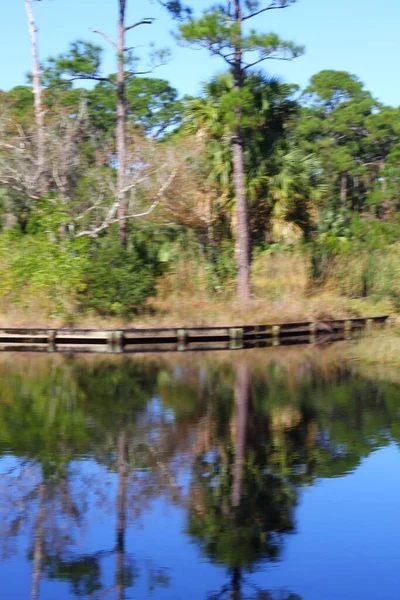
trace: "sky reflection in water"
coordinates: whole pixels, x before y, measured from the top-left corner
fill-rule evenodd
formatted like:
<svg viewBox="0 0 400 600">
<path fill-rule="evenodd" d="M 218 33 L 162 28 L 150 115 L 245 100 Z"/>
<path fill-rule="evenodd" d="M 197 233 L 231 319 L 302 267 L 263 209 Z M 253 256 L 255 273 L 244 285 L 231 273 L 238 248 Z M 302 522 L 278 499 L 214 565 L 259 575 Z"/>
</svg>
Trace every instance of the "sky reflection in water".
<svg viewBox="0 0 400 600">
<path fill-rule="evenodd" d="M 238 352 L 219 355 L 130 358 L 1 357 L 0 422 L 0 598 L 42 600 L 155 598 L 160 599 L 304 600 L 397 598 L 400 564 L 398 504 L 399 490 L 400 386 L 395 382 L 352 370 L 331 352 L 297 349 Z"/>
</svg>

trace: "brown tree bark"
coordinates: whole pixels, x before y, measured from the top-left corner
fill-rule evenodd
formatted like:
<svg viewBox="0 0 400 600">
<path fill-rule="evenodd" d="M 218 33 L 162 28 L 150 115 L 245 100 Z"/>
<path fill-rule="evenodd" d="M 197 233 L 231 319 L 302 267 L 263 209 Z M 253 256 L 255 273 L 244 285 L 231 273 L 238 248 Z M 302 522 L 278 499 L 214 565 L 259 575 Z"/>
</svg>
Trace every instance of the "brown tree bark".
<svg viewBox="0 0 400 600">
<path fill-rule="evenodd" d="M 250 396 L 250 376 L 249 365 L 244 362 L 238 362 L 236 369 L 235 398 L 235 429 L 234 433 L 235 439 L 234 445 L 235 449 L 235 458 L 233 466 L 232 481 L 231 506 L 233 523 L 231 527 L 235 528 L 237 523 L 238 515 L 242 499 L 244 471 L 244 465 L 246 450 L 248 411 Z M 233 567 L 232 572 L 230 600 L 240 600 L 241 594 L 241 571 L 240 567 Z"/>
<path fill-rule="evenodd" d="M 235 460 L 233 465 L 231 506 L 236 511 L 240 506 L 242 494 L 242 489 L 244 469 L 244 462 L 246 447 L 246 438 L 247 428 L 248 408 L 250 392 L 250 374 L 248 364 L 241 362 L 237 365 L 236 372 L 235 397 L 235 415 L 236 419 L 235 442 Z"/>
<path fill-rule="evenodd" d="M 125 85 L 124 53 L 126 28 L 125 29 L 126 0 L 119 0 L 118 32 L 117 53 L 117 117 L 116 140 L 118 163 L 118 179 L 117 183 L 118 203 L 118 215 L 119 237 L 122 245 L 125 246 L 127 241 L 126 202 L 125 181 L 126 183 L 126 108 Z"/>
<path fill-rule="evenodd" d="M 234 187 L 236 200 L 237 220 L 237 230 L 236 253 L 238 281 L 237 286 L 237 290 L 239 298 L 246 300 L 250 298 L 250 253 L 248 208 L 246 195 L 244 169 L 243 134 L 241 123 L 242 117 L 242 110 L 239 104 L 235 109 L 237 122 L 232 141 Z M 235 0 L 233 21 L 238 31 L 235 43 L 234 76 L 234 84 L 235 90 L 238 94 L 243 86 L 242 54 L 241 41 L 242 9 L 240 0 Z"/>
<path fill-rule="evenodd" d="M 389 219 L 391 215 L 391 202 L 390 195 L 388 195 L 388 191 L 387 178 L 382 174 L 386 165 L 384 157 L 380 162 L 379 169 L 379 175 L 381 179 L 381 191 L 385 196 L 382 203 L 382 218 L 385 220 Z"/>
<path fill-rule="evenodd" d="M 346 208 L 347 202 L 347 181 L 348 177 L 346 171 L 341 172 L 340 187 L 340 194 L 341 204 L 343 208 Z"/>
<path fill-rule="evenodd" d="M 381 178 L 381 186 L 382 192 L 386 193 L 387 191 L 387 181 L 386 177 L 381 173 L 384 171 L 386 165 L 385 160 L 383 157 L 381 161 L 380 160 L 379 170 L 381 174 L 380 176 Z"/>
<path fill-rule="evenodd" d="M 39 60 L 37 34 L 38 31 L 33 14 L 32 7 L 33 0 L 26 0 L 25 3 L 28 20 L 29 30 L 31 41 L 32 67 L 32 79 L 34 99 L 34 108 L 37 144 L 37 176 L 39 184 L 39 192 L 44 195 L 48 192 L 48 184 L 46 176 L 45 151 L 44 113 L 43 108 L 41 84 L 41 69 Z"/>
</svg>

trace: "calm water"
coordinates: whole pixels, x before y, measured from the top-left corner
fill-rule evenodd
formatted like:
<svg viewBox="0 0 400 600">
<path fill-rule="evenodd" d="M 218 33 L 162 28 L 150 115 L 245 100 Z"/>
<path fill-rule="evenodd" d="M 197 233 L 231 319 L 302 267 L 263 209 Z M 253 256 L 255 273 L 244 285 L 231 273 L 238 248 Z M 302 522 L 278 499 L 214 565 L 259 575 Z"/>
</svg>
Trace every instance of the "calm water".
<svg viewBox="0 0 400 600">
<path fill-rule="evenodd" d="M 0 362 L 0 599 L 70 600 L 74 598 L 90 599 L 223 600 L 373 600 L 398 598 L 400 582 L 400 454 L 400 384 L 359 372 L 324 351 L 319 354 L 303 349 L 285 352 L 278 349 L 196 356 L 187 354 L 165 358 L 78 358 L 2 355 Z"/>
</svg>

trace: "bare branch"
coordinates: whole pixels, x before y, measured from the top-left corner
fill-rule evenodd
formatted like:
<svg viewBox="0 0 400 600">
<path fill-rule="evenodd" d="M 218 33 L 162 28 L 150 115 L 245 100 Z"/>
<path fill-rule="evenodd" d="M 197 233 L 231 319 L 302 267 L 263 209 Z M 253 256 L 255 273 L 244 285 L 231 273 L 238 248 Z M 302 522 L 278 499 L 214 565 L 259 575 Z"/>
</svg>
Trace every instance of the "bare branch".
<svg viewBox="0 0 400 600">
<path fill-rule="evenodd" d="M 247 15 L 243 17 L 242 21 L 248 20 L 268 11 L 275 10 L 281 10 L 287 8 L 288 8 L 289 4 L 281 5 L 277 5 L 273 3 L 268 6 L 253 13 Z"/>
<path fill-rule="evenodd" d="M 133 51 L 139 49 L 148 47 L 144 44 L 141 45 L 128 47 L 125 47 L 123 51 L 126 52 Z"/>
<path fill-rule="evenodd" d="M 92 80 L 96 81 L 107 82 L 115 86 L 116 85 L 114 81 L 111 78 L 87 74 L 89 75 L 79 75 L 72 77 L 68 79 L 68 82 L 80 80 Z"/>
<path fill-rule="evenodd" d="M 154 69 L 150 70 L 144 71 L 129 71 L 125 72 L 125 75 L 129 77 L 134 76 L 138 76 L 138 75 L 142 76 L 143 75 L 147 75 L 152 73 Z"/>
<path fill-rule="evenodd" d="M 97 34 L 101 36 L 108 42 L 117 49 L 117 43 L 111 38 L 108 35 L 101 31 L 93 29 L 91 29 L 92 32 Z"/>
<path fill-rule="evenodd" d="M 228 57 L 231 55 L 225 55 L 222 51 L 214 49 L 211 49 L 212 52 L 216 55 L 223 59 L 230 67 L 233 67 L 234 65 L 234 60 L 230 60 Z"/>
<path fill-rule="evenodd" d="M 154 175 L 159 172 L 166 168 L 168 165 L 165 163 L 159 167 L 139 178 L 134 180 L 131 184 L 128 185 L 119 192 L 121 196 L 122 195 L 126 193 L 126 192 L 136 187 L 141 183 L 142 183 L 147 180 L 150 176 Z"/>
<path fill-rule="evenodd" d="M 250 68 L 267 60 L 292 61 L 292 58 L 287 58 L 271 55 L 262 57 L 255 61 L 251 63 L 247 64 L 243 68 L 243 70 L 246 70 Z"/>
<path fill-rule="evenodd" d="M 139 218 L 150 215 L 160 203 L 162 200 L 166 191 L 173 182 L 179 169 L 175 169 L 170 175 L 165 183 L 159 189 L 154 200 L 148 209 L 142 212 L 128 215 L 118 218 L 113 218 L 117 212 L 119 204 L 119 199 L 116 200 L 111 207 L 107 216 L 102 224 L 92 229 L 83 231 L 78 233 L 76 237 L 81 237 L 86 236 L 95 238 L 102 231 L 106 229 L 113 224 L 119 223 L 122 221 Z M 139 182 L 139 180 L 131 185 L 120 191 L 119 197 L 131 189 L 137 186 Z"/>
<path fill-rule="evenodd" d="M 139 26 L 144 25 L 149 25 L 153 23 L 155 19 L 153 18 L 146 18 L 144 19 L 124 28 L 125 33 L 126 32 Z"/>
<path fill-rule="evenodd" d="M 23 154 L 25 151 L 25 147 L 19 147 L 0 141 L 0 147 L 3 148 L 10 150 L 12 150 L 16 152 L 21 153 Z"/>
</svg>

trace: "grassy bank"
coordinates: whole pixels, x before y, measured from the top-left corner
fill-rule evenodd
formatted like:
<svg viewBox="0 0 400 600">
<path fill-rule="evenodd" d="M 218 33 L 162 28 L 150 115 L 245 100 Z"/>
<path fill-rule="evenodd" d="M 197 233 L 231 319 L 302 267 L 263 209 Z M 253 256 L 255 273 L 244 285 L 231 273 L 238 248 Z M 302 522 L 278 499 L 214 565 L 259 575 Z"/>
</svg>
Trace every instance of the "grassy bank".
<svg viewBox="0 0 400 600">
<path fill-rule="evenodd" d="M 13 288 L 11 278 L 9 286 L 0 290 L 0 327 L 11 326 L 71 326 L 100 327 L 181 326 L 272 323 L 315 319 L 320 320 L 389 314 L 396 310 L 390 300 L 373 297 L 362 298 L 354 294 L 346 294 L 339 289 L 332 274 L 323 285 L 316 286 L 310 285 L 308 258 L 303 253 L 294 251 L 282 251 L 263 254 L 254 261 L 252 273 L 253 298 L 245 303 L 236 297 L 234 280 L 227 279 L 224 286 L 219 288 L 213 284 L 206 262 L 185 257 L 159 277 L 153 293 L 134 315 L 114 315 L 83 306 L 80 300 L 81 290 L 66 287 L 65 282 L 50 281 L 50 286 L 45 278 L 28 279 Z"/>
<path fill-rule="evenodd" d="M 362 339 L 351 345 L 346 351 L 346 356 L 351 360 L 364 365 L 379 365 L 391 367 L 400 367 L 400 328 L 398 324 L 388 329 L 384 329 L 380 331 L 376 331 L 373 335 Z"/>
</svg>

